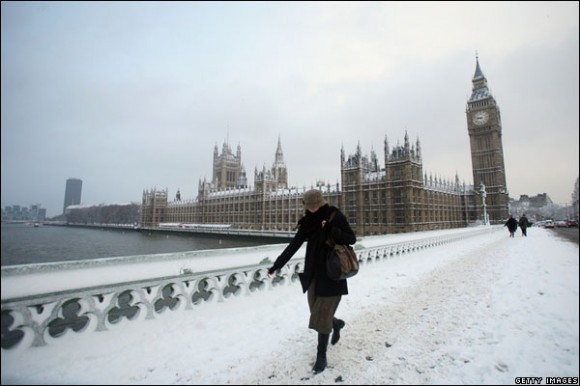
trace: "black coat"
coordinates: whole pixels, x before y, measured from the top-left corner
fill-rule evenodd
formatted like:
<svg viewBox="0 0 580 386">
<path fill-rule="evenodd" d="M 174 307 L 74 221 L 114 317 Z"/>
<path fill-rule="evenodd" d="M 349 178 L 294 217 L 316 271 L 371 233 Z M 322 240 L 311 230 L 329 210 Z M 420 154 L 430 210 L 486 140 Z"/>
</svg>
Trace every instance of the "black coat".
<svg viewBox="0 0 580 386">
<path fill-rule="evenodd" d="M 517 230 L 518 226 L 518 221 L 516 220 L 512 217 L 510 217 L 503 226 L 507 226 L 509 231 L 511 232 L 515 232 Z"/>
<path fill-rule="evenodd" d="M 326 257 L 331 248 L 325 243 L 330 237 L 338 244 L 352 244 L 356 243 L 356 237 L 343 213 L 337 208 L 326 204 L 313 213 L 308 212 L 299 220 L 297 233 L 269 270 L 271 272 L 283 268 L 307 239 L 304 272 L 300 276 L 303 291 L 306 292 L 312 280 L 316 280 L 315 295 L 320 296 L 335 296 L 348 294 L 347 280 L 334 281 L 328 278 L 326 270 Z M 331 223 L 323 227 L 321 222 L 328 221 L 333 211 L 337 211 Z"/>
</svg>

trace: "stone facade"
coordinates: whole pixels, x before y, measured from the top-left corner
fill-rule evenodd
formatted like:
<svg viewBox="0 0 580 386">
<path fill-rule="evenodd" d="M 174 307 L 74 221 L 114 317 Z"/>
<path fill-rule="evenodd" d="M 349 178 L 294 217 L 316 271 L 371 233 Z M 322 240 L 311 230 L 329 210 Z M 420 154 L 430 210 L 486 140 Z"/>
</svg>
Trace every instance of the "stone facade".
<svg viewBox="0 0 580 386">
<path fill-rule="evenodd" d="M 385 155 L 383 168 L 379 165 L 376 155 L 372 151 L 370 158 L 362 155 L 359 146 L 354 155 L 345 158 L 344 149 L 341 154 L 341 174 L 342 184 L 341 207 L 357 234 L 362 235 L 394 233 L 463 227 L 477 220 L 478 199 L 471 188 L 460 183 L 457 176 L 454 181 L 445 181 L 424 175 L 422 165 L 420 141 L 418 139 L 414 145 L 410 145 L 408 135 L 405 134 L 404 145 L 390 149 L 386 137 L 384 143 Z"/>
<path fill-rule="evenodd" d="M 347 156 L 341 148 L 341 185 L 318 185 L 328 203 L 339 207 L 344 212 L 358 236 L 463 227 L 485 219 L 480 185 L 485 184 L 488 218 L 494 223 L 503 223 L 508 215 L 508 198 L 501 135 L 501 120 L 498 106 L 487 88 L 487 82 L 476 59 L 476 70 L 473 80 L 473 93 L 467 104 L 466 114 L 471 146 L 473 173 L 476 189 L 459 182 L 458 175 L 451 181 L 424 175 L 420 141 L 411 144 L 406 132 L 403 145 L 390 148 L 386 136 L 384 140 L 384 159 L 381 163 L 373 150 L 369 156 L 363 155 L 359 145 L 353 154 Z M 237 228 L 259 230 L 293 230 L 303 213 L 302 196 L 308 188 L 290 188 L 280 140 L 279 138 L 274 163 L 270 169 L 255 170 L 255 188 L 249 188 L 245 180 L 240 146 L 235 157 L 225 142 L 220 156 L 214 148 L 214 166 L 212 182 L 200 181 L 197 200 L 182 201 L 179 197 L 169 203 L 166 191 L 149 190 L 143 193 L 143 209 L 142 226 L 149 227 L 164 223 L 213 224 L 227 224 Z"/>
</svg>

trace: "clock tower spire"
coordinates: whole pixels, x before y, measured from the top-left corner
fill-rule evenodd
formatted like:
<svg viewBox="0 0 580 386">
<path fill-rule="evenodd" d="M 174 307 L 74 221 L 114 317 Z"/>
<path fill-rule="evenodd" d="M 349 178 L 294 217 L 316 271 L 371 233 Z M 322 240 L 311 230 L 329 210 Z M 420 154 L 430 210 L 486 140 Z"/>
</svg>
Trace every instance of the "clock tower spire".
<svg viewBox="0 0 580 386">
<path fill-rule="evenodd" d="M 491 223 L 503 223 L 508 216 L 508 196 L 502 140 L 502 131 L 500 109 L 488 88 L 487 81 L 481 69 L 478 56 L 476 54 L 476 67 L 474 76 L 472 80 L 472 94 L 467 103 L 466 113 L 468 130 L 470 140 L 473 176 L 474 189 L 477 191 L 482 183 L 485 184 L 487 209 Z"/>
</svg>

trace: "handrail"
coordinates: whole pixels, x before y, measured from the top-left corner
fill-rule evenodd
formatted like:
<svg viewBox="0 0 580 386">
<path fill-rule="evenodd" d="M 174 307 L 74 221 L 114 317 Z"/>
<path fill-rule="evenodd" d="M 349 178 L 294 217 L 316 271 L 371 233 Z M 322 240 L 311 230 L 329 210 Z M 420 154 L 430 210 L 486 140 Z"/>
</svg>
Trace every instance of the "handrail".
<svg viewBox="0 0 580 386">
<path fill-rule="evenodd" d="M 1 300 L 1 326 L 2 330 L 1 347 L 5 350 L 23 346 L 42 346 L 72 330 L 80 333 L 86 331 L 106 331 L 112 329 L 122 320 L 154 319 L 160 314 L 167 311 L 192 310 L 202 303 L 215 301 L 220 302 L 239 296 L 249 296 L 259 291 L 270 290 L 283 285 L 290 285 L 298 280 L 298 273 L 303 270 L 304 258 L 292 260 L 270 280 L 266 278 L 266 265 L 255 265 L 195 273 L 190 273 L 91 287 L 73 289 L 49 293 Z M 361 266 L 428 248 L 459 241 L 488 232 L 490 227 L 476 228 L 472 231 L 448 234 L 356 250 Z"/>
</svg>

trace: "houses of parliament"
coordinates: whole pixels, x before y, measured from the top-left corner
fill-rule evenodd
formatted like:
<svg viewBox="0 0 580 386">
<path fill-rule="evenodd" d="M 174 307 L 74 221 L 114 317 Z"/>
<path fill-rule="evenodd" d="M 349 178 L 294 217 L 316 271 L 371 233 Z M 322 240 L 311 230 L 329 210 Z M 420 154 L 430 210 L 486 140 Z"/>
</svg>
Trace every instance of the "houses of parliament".
<svg viewBox="0 0 580 386">
<path fill-rule="evenodd" d="M 493 224 L 504 223 L 508 215 L 508 195 L 505 171 L 500 110 L 488 87 L 476 56 L 476 68 L 472 83 L 472 92 L 466 107 L 467 129 L 470 141 L 474 186 L 461 184 L 457 175 L 452 182 L 429 177 L 423 171 L 420 140 L 410 142 L 406 132 L 403 145 L 391 147 L 386 136 L 384 140 L 384 158 L 379 160 L 374 150 L 368 155 L 363 155 L 359 146 L 354 153 L 348 155 L 341 148 L 341 184 L 318 186 L 329 205 L 338 206 L 347 217 L 354 231 L 360 236 L 464 227 L 479 221 L 488 221 Z M 306 189 L 290 188 L 280 138 L 271 169 L 254 170 L 254 188 L 249 188 L 239 145 L 234 153 L 226 141 L 220 153 L 216 144 L 213 155 L 213 175 L 211 181 L 200 180 L 197 199 L 193 200 L 182 200 L 178 191 L 173 202 L 169 200 L 167 190 L 150 189 L 143 192 L 141 223 L 142 227 L 156 227 L 163 223 L 197 224 L 211 226 L 228 225 L 240 229 L 265 230 L 294 230 L 298 221 L 304 214 L 302 195 Z"/>
</svg>

